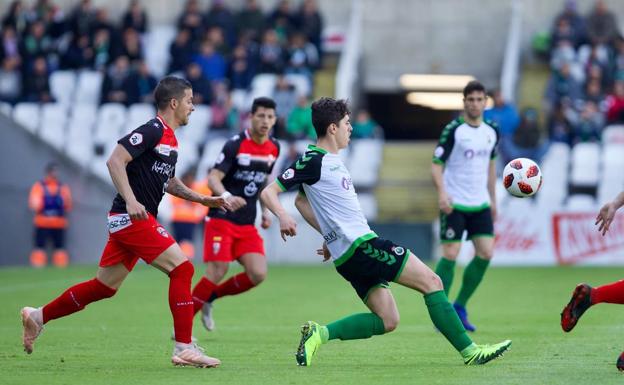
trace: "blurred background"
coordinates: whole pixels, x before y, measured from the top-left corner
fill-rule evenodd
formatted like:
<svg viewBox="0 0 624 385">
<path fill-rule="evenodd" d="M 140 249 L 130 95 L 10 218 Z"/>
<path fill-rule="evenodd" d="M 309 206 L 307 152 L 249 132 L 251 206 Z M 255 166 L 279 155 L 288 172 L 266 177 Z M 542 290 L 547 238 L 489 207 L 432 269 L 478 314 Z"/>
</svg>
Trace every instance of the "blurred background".
<svg viewBox="0 0 624 385">
<path fill-rule="evenodd" d="M 45 189 L 33 196 L 33 185 L 45 182 L 50 165 L 54 164 L 56 178 L 71 191 L 71 204 L 59 213 L 66 221 L 66 245 L 70 263 L 96 263 L 107 237 L 106 216 L 115 192 L 105 162 L 118 138 L 155 116 L 152 92 L 159 78 L 170 73 L 187 78 L 193 84 L 196 108 L 188 125 L 176 132 L 181 149 L 176 175 L 190 174 L 200 186 L 228 137 L 249 126 L 249 111 L 253 98 L 267 95 L 276 99 L 279 121 L 273 133 L 283 146 L 274 171 L 278 173 L 315 139 L 309 105 L 316 98 L 327 95 L 351 101 L 354 140 L 341 155 L 351 172 L 365 215 L 376 232 L 412 249 L 422 259 L 438 258 L 437 196 L 430 175 L 431 155 L 443 127 L 462 111 L 462 88 L 474 77 L 484 83 L 491 96 L 486 116 L 500 123 L 500 170 L 509 159 L 526 156 L 539 162 L 545 180 L 541 191 L 532 199 L 511 198 L 498 183 L 495 265 L 615 264 L 624 261 L 624 222 L 617 219 L 608 237 L 600 237 L 592 225 L 598 208 L 624 188 L 624 8 L 621 1 L 455 0 L 192 0 L 185 1 L 72 0 L 0 1 L 0 124 L 3 138 L 0 189 L 0 265 L 28 265 L 33 241 L 36 200 L 50 198 Z M 283 201 L 300 222 L 298 237 L 282 243 L 276 223 L 263 233 L 270 263 L 318 263 L 315 250 L 323 241 L 295 212 L 293 195 L 284 194 Z M 161 222 L 169 225 L 177 210 L 167 198 L 161 206 Z M 201 233 L 198 225 L 195 250 L 201 250 Z M 462 259 L 473 256 L 467 244 Z"/>
</svg>

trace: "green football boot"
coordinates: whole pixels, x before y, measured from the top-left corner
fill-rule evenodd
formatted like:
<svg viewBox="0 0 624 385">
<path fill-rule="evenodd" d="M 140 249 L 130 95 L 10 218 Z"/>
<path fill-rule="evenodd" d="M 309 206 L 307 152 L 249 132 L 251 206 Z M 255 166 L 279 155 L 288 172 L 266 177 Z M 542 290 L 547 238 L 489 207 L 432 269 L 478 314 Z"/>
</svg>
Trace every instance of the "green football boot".
<svg viewBox="0 0 624 385">
<path fill-rule="evenodd" d="M 312 321 L 307 321 L 301 328 L 301 339 L 296 354 L 296 361 L 299 366 L 310 366 L 313 358 L 322 343 L 320 331 L 321 326 L 317 323 Z"/>
<path fill-rule="evenodd" d="M 503 355 L 504 352 L 510 348 L 511 344 L 511 340 L 506 340 L 500 343 L 492 345 L 474 345 L 474 351 L 470 351 L 468 355 L 464 357 L 464 363 L 467 365 L 482 365 Z"/>
</svg>

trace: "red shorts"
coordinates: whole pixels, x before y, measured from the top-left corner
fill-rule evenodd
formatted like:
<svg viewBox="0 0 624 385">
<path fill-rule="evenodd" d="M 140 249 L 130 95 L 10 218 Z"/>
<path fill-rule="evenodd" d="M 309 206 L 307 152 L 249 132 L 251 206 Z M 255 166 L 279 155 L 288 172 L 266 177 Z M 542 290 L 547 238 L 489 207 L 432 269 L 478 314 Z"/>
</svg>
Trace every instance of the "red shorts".
<svg viewBox="0 0 624 385">
<path fill-rule="evenodd" d="M 103 251 L 100 261 L 99 266 L 104 267 L 115 265 L 122 262 L 130 272 L 140 258 L 149 264 L 173 244 L 176 242 L 170 234 L 157 221 L 150 213 L 147 220 L 130 220 L 128 214 L 116 214 L 110 213 L 108 219 L 109 239 Z"/>
<path fill-rule="evenodd" d="M 265 255 L 263 240 L 254 225 L 239 225 L 223 219 L 214 218 L 210 218 L 205 222 L 204 231 L 204 262 L 218 261 L 221 262 L 231 262 L 248 253 L 255 253 Z"/>
</svg>

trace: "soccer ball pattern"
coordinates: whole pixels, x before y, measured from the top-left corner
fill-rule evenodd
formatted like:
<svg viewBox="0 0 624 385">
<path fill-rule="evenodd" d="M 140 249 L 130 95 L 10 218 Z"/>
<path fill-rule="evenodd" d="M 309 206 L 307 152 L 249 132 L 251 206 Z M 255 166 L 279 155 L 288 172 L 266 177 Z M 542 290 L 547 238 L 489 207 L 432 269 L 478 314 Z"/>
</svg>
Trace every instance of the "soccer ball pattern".
<svg viewBox="0 0 624 385">
<path fill-rule="evenodd" d="M 533 195 L 540 189 L 542 182 L 542 178 L 541 171 L 536 163 L 530 159 L 526 158 L 518 158 L 509 162 L 505 167 L 503 173 L 503 184 L 506 190 L 512 195 L 516 197 L 528 197 Z"/>
</svg>

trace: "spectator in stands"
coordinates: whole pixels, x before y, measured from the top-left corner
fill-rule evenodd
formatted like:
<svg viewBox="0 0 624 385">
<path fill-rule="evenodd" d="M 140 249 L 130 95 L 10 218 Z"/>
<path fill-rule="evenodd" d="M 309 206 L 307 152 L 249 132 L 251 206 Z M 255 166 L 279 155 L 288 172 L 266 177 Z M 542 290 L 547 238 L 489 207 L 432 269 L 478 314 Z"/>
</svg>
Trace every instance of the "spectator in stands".
<svg viewBox="0 0 624 385">
<path fill-rule="evenodd" d="M 106 29 L 101 29 L 96 31 L 94 36 L 93 43 L 93 69 L 101 71 L 105 71 L 107 67 L 112 61 L 111 48 L 111 39 L 110 32 Z"/>
<path fill-rule="evenodd" d="M 13 60 L 19 66 L 22 61 L 20 53 L 20 47 L 19 40 L 14 28 L 9 25 L 3 28 L 2 32 L 0 52 L 0 60 L 9 59 Z"/>
<path fill-rule="evenodd" d="M 369 111 L 365 109 L 360 109 L 357 114 L 355 120 L 352 124 L 352 132 L 351 137 L 355 139 L 360 139 L 373 138 L 381 135 L 381 128 L 378 123 L 374 121 L 370 115 Z"/>
<path fill-rule="evenodd" d="M 321 15 L 318 10 L 316 0 L 304 0 L 297 17 L 297 23 L 299 31 L 304 34 L 309 42 L 314 45 L 319 56 L 322 51 L 321 39 L 323 26 L 323 20 Z"/>
<path fill-rule="evenodd" d="M 560 103 L 555 105 L 554 109 L 550 115 L 548 124 L 549 132 L 549 138 L 551 142 L 558 142 L 565 143 L 571 146 L 571 132 L 572 130 L 571 125 L 565 113 L 565 107 Z"/>
<path fill-rule="evenodd" d="M 256 0 L 246 0 L 245 5 L 238 14 L 236 18 L 236 24 L 238 35 L 239 36 L 244 33 L 250 32 L 253 38 L 259 38 L 259 34 L 263 32 L 265 28 L 265 17 Z"/>
<path fill-rule="evenodd" d="M 557 22 L 554 30 L 551 35 L 551 47 L 558 47 L 561 42 L 567 43 L 574 48 L 578 47 L 580 38 L 573 29 L 568 19 L 564 18 L 560 18 Z"/>
<path fill-rule="evenodd" d="M 588 38 L 592 45 L 609 45 L 615 42 L 615 40 L 619 35 L 617 21 L 615 15 L 607 7 L 604 0 L 597 0 L 591 13 L 587 16 L 586 25 Z"/>
<path fill-rule="evenodd" d="M 575 118 L 572 122 L 572 145 L 573 145 L 579 142 L 592 142 L 599 141 L 601 132 L 604 125 L 604 115 L 600 113 L 596 104 L 590 101 L 586 101 L 583 106 L 579 114 L 575 114 L 569 115 Z"/>
<path fill-rule="evenodd" d="M 613 56 L 612 61 L 613 74 L 614 78 L 624 78 L 624 38 L 621 37 L 616 40 L 615 47 L 615 51 Z"/>
<path fill-rule="evenodd" d="M 297 94 L 294 86 L 288 82 L 288 81 L 283 75 L 279 75 L 276 80 L 276 85 L 272 97 L 276 104 L 276 109 L 277 121 L 275 127 L 275 137 L 285 137 L 285 130 L 286 122 L 292 110 L 295 108 L 297 99 Z"/>
<path fill-rule="evenodd" d="M 259 50 L 259 73 L 281 73 L 284 67 L 284 58 L 285 54 L 283 49 L 278 40 L 276 30 L 270 29 L 264 32 L 262 43 Z"/>
<path fill-rule="evenodd" d="M 30 191 L 29 200 L 29 206 L 35 214 L 34 222 L 35 230 L 35 244 L 30 256 L 30 264 L 35 267 L 44 267 L 47 263 L 46 247 L 49 241 L 53 242 L 54 252 L 51 258 L 55 266 L 62 267 L 68 266 L 69 258 L 65 248 L 65 231 L 67 227 L 67 214 L 72 208 L 72 201 L 69 187 L 61 182 L 58 177 L 58 167 L 56 163 L 51 163 L 46 166 L 44 178 L 40 181 L 35 182 Z"/>
<path fill-rule="evenodd" d="M 214 45 L 208 40 L 204 40 L 201 44 L 199 52 L 193 56 L 193 62 L 197 63 L 202 69 L 202 74 L 211 81 L 223 81 L 226 74 L 226 63 L 224 57 L 215 51 Z"/>
<path fill-rule="evenodd" d="M 248 64 L 250 69 L 254 74 L 258 73 L 259 64 L 260 61 L 259 56 L 260 44 L 256 40 L 253 33 L 249 31 L 247 31 L 240 34 L 238 45 L 245 47 Z"/>
<path fill-rule="evenodd" d="M 561 65 L 561 67 L 558 71 L 554 71 L 549 80 L 546 87 L 545 95 L 548 110 L 551 110 L 553 106 L 559 103 L 563 103 L 570 106 L 583 97 L 580 84 L 572 77 L 570 70 L 570 64 L 566 62 Z"/>
<path fill-rule="evenodd" d="M 48 69 L 45 57 L 41 56 L 34 60 L 31 72 L 25 77 L 24 99 L 29 102 L 33 102 L 48 103 L 53 101 L 50 90 Z"/>
<path fill-rule="evenodd" d="M 48 11 L 41 18 L 46 26 L 46 34 L 55 40 L 60 39 L 65 33 L 67 28 L 66 27 L 65 14 L 58 6 L 50 4 L 44 8 Z M 59 48 L 55 47 L 55 53 L 58 54 L 58 49 Z"/>
<path fill-rule="evenodd" d="M 119 48 L 119 52 L 114 55 L 115 57 L 120 55 L 128 58 L 131 64 L 134 64 L 144 59 L 142 45 L 140 40 L 140 36 L 138 32 L 131 28 L 126 28 L 123 33 L 123 37 Z"/>
<path fill-rule="evenodd" d="M 108 11 L 106 7 L 100 7 L 95 12 L 95 17 L 91 25 L 91 34 L 103 29 L 108 31 L 111 41 L 117 42 L 118 36 L 116 35 L 116 31 L 115 27 L 113 23 L 110 19 Z"/>
<path fill-rule="evenodd" d="M 149 25 L 148 16 L 138 0 L 132 0 L 129 5 L 128 9 L 123 17 L 122 26 L 123 29 L 131 28 L 141 34 L 146 33 Z"/>
<path fill-rule="evenodd" d="M 617 80 L 614 84 L 613 93 L 608 96 L 606 101 L 607 105 L 607 121 L 610 123 L 624 123 L 624 78 Z"/>
<path fill-rule="evenodd" d="M 89 42 L 89 38 L 86 34 L 81 36 L 73 36 L 71 41 L 61 60 L 61 68 L 66 69 L 82 69 L 92 67 L 94 62 L 94 51 Z"/>
<path fill-rule="evenodd" d="M 128 88 L 130 92 L 128 96 L 128 104 L 137 103 L 147 103 L 154 104 L 154 99 L 153 92 L 157 85 L 158 81 L 151 73 L 145 61 L 140 61 L 135 64 L 136 68 L 131 74 L 129 80 L 130 84 Z"/>
<path fill-rule="evenodd" d="M 590 101 L 596 104 L 601 112 L 605 113 L 607 109 L 606 104 L 605 95 L 602 90 L 602 87 L 599 80 L 595 79 L 591 79 L 586 83 L 585 90 L 585 100 Z"/>
<path fill-rule="evenodd" d="M 507 154 L 511 151 L 510 149 L 513 145 L 514 135 L 520 122 L 520 117 L 515 106 L 505 101 L 500 90 L 496 89 L 491 96 L 494 103 L 493 107 L 484 111 L 484 119 L 490 119 L 499 125 L 499 151 L 503 154 L 502 158 L 506 159 L 508 158 Z"/>
<path fill-rule="evenodd" d="M 532 159 L 539 163 L 546 152 L 550 143 L 546 141 L 542 142 L 541 137 L 541 130 L 539 126 L 539 122 L 537 110 L 533 108 L 525 108 L 522 112 L 519 124 L 513 135 L 513 140 L 508 145 L 506 154 L 501 152 L 505 164 L 514 158 L 524 157 Z"/>
<path fill-rule="evenodd" d="M 562 36 L 567 36 L 574 45 L 575 48 L 578 48 L 580 44 L 584 43 L 586 39 L 585 34 L 585 23 L 583 17 L 577 13 L 576 1 L 572 0 L 567 0 L 565 3 L 564 9 L 555 19 L 554 26 L 553 39 L 556 40 Z M 560 21 L 565 21 L 563 26 Z M 552 45 L 557 44 L 554 40 Z M 564 31 L 563 35 L 560 34 Z"/>
<path fill-rule="evenodd" d="M 281 0 L 269 17 L 268 22 L 268 27 L 275 30 L 277 41 L 283 44 L 287 43 L 290 34 L 296 27 L 296 18 L 290 8 L 290 0 Z"/>
<path fill-rule="evenodd" d="M 251 82 L 255 74 L 251 70 L 247 56 L 247 52 L 244 46 L 238 45 L 234 50 L 229 64 L 228 75 L 230 82 L 230 90 L 247 90 L 251 87 Z"/>
<path fill-rule="evenodd" d="M 316 133 L 312 124 L 311 107 L 309 102 L 306 96 L 299 96 L 298 99 L 297 104 L 293 109 L 288 117 L 286 128 L 288 137 L 296 140 L 303 139 L 316 140 Z"/>
<path fill-rule="evenodd" d="M 172 206 L 172 216 L 171 220 L 174 236 L 186 256 L 191 259 L 195 256 L 194 240 L 196 233 L 196 228 L 198 224 L 202 223 L 208 212 L 208 208 L 200 203 L 193 202 L 177 197 L 173 195 L 169 195 Z M 207 183 L 201 185 L 195 182 L 196 170 L 190 169 L 183 174 L 180 179 L 185 185 L 200 193 L 208 196 L 212 195 Z"/>
<path fill-rule="evenodd" d="M 203 32 L 203 20 L 199 6 L 198 0 L 187 0 L 185 7 L 183 11 L 178 20 L 178 30 L 188 30 L 190 37 L 190 42 L 195 42 L 199 40 L 201 35 Z"/>
<path fill-rule="evenodd" d="M 317 67 L 319 62 L 318 53 L 313 45 L 307 41 L 306 36 L 298 32 L 293 35 L 287 53 L 288 58 L 286 64 L 285 73 L 290 74 L 297 74 L 305 76 L 308 81 L 310 90 L 313 89 L 313 72 Z"/>
<path fill-rule="evenodd" d="M 2 60 L 0 70 L 0 101 L 14 104 L 18 102 L 22 93 L 22 75 L 19 68 L 19 63 L 16 59 L 6 58 Z"/>
<path fill-rule="evenodd" d="M 68 22 L 69 28 L 73 35 L 74 36 L 93 36 L 92 26 L 95 20 L 95 13 L 90 0 L 82 0 L 78 6 L 74 10 L 69 18 Z"/>
<path fill-rule="evenodd" d="M 206 40 L 210 41 L 213 45 L 216 52 L 225 57 L 227 57 L 230 53 L 230 47 L 229 43 L 225 39 L 224 32 L 221 27 L 213 26 L 208 29 L 205 34 L 202 40 Z"/>
<path fill-rule="evenodd" d="M 223 0 L 212 0 L 211 6 L 205 16 L 204 20 L 205 24 L 208 28 L 215 27 L 219 27 L 223 32 L 226 40 L 229 46 L 235 45 L 236 41 L 236 25 L 234 16 Z"/>
<path fill-rule="evenodd" d="M 14 0 L 10 5 L 8 11 L 4 17 L 2 21 L 2 28 L 11 27 L 15 30 L 18 35 L 20 35 L 26 30 L 28 23 L 28 17 L 27 12 L 24 8 L 23 4 L 21 0 Z"/>
<path fill-rule="evenodd" d="M 185 70 L 187 64 L 191 62 L 193 52 L 193 48 L 191 38 L 191 32 L 185 28 L 178 31 L 174 40 L 171 44 L 169 51 L 170 55 L 170 60 L 168 72 L 172 73 Z"/>
<path fill-rule="evenodd" d="M 210 104 L 212 100 L 212 87 L 208 79 L 204 77 L 201 71 L 201 67 L 196 63 L 190 63 L 186 68 L 185 76 L 187 80 L 191 83 L 193 91 L 193 101 L 195 105 L 204 104 Z"/>
<path fill-rule="evenodd" d="M 130 98 L 133 91 L 130 76 L 130 65 L 127 57 L 123 56 L 119 56 L 114 63 L 109 69 L 105 75 L 102 83 L 101 100 L 102 103 L 121 103 L 127 105 L 131 102 Z"/>
<path fill-rule="evenodd" d="M 227 85 L 223 82 L 214 83 L 213 91 L 214 91 L 213 99 L 211 105 L 211 129 L 221 130 L 238 131 L 240 128 L 240 116 L 238 111 L 232 101 Z"/>
<path fill-rule="evenodd" d="M 24 64 L 23 69 L 26 73 L 32 69 L 34 59 L 42 56 L 47 58 L 52 49 L 52 39 L 45 34 L 45 26 L 42 21 L 36 20 L 30 26 L 28 34 L 22 39 L 21 43 L 20 54 Z"/>
</svg>

